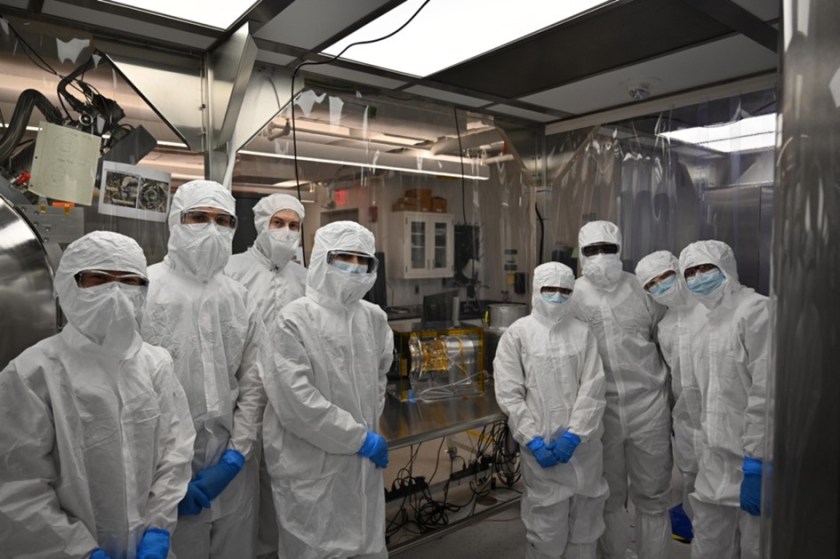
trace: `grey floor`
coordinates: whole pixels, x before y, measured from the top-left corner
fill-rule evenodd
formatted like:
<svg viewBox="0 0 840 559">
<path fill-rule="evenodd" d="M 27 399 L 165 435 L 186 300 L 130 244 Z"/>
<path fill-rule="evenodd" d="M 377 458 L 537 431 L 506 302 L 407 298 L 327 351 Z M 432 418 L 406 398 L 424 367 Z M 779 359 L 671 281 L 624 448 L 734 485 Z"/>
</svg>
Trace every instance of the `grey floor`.
<svg viewBox="0 0 840 559">
<path fill-rule="evenodd" d="M 392 552 L 390 556 L 401 559 L 452 558 L 474 559 L 491 557 L 495 559 L 518 559 L 524 557 L 525 531 L 519 516 L 520 511 L 517 503 L 505 510 L 440 537 L 431 536 L 418 546 Z M 435 480 L 445 479 L 450 460 L 445 448 L 455 448 L 455 452 L 468 457 L 470 448 L 474 443 L 479 433 L 471 432 L 448 438 L 442 446 L 440 439 L 426 443 L 419 448 L 414 447 L 413 475 L 423 475 L 430 478 L 436 467 Z M 404 448 L 391 451 L 391 464 L 386 472 L 386 486 L 390 487 L 392 481 L 401 467 L 410 462 L 411 449 Z M 690 559 L 690 546 L 672 540 L 669 559 Z M 675 470 L 672 483 L 672 501 L 677 504 L 681 497 L 681 481 L 679 475 Z M 390 540 L 389 546 L 393 547 L 395 543 L 411 541 L 415 535 L 402 531 Z M 392 519 L 398 504 L 390 502 L 388 511 Z M 453 488 L 450 492 L 453 501 L 457 501 L 459 488 Z M 436 456 L 440 447 L 441 458 L 437 461 Z M 628 554 L 628 559 L 635 558 L 633 554 Z M 633 520 L 633 512 L 631 508 L 631 523 Z"/>
</svg>

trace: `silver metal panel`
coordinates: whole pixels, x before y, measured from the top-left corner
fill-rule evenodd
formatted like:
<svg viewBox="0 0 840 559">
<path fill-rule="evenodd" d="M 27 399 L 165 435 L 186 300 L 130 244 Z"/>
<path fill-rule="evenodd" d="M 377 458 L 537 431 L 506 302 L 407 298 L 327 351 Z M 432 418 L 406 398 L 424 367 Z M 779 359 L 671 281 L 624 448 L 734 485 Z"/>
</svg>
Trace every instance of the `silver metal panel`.
<svg viewBox="0 0 840 559">
<path fill-rule="evenodd" d="M 321 64 L 319 65 L 309 65 L 302 67 L 301 72 L 328 76 L 359 83 L 389 89 L 397 89 L 403 86 L 406 82 L 370 73 L 350 69 L 330 64 Z"/>
<path fill-rule="evenodd" d="M 762 556 L 775 559 L 840 557 L 840 541 L 837 528 L 840 523 L 840 439 L 837 434 L 840 417 L 840 383 L 838 379 L 837 351 L 840 346 L 840 321 L 837 302 L 840 291 L 840 169 L 837 156 L 840 145 L 840 3 L 835 0 L 783 0 L 784 37 L 781 135 L 777 166 L 778 179 L 773 248 L 773 278 L 772 287 L 775 315 L 775 363 L 767 386 L 775 391 L 775 408 L 771 408 L 768 431 L 776 438 L 768 441 L 766 456 L 772 464 L 763 494 Z"/>
<path fill-rule="evenodd" d="M 208 55 L 208 79 L 211 122 L 211 138 L 210 147 L 216 149 L 226 144 L 233 134 L 251 75 L 257 52 L 256 44 L 249 34 L 247 22 L 231 35 L 227 40 Z"/>
<path fill-rule="evenodd" d="M 0 370 L 26 348 L 57 332 L 57 309 L 53 293 L 53 272 L 41 241 L 30 225 L 7 201 L 4 197 L 0 196 Z"/>
<path fill-rule="evenodd" d="M 416 85 L 405 89 L 405 91 L 414 94 L 440 100 L 471 107 L 480 107 L 488 104 L 487 100 L 451 92 L 421 85 Z"/>
<path fill-rule="evenodd" d="M 97 41 L 96 45 L 108 58 L 131 86 L 185 143 L 193 152 L 204 152 L 203 131 L 202 62 L 198 56 L 183 56 L 134 47 L 129 45 Z"/>
<path fill-rule="evenodd" d="M 389 395 L 380 422 L 380 434 L 388 440 L 391 449 L 418 443 L 425 440 L 442 437 L 506 418 L 499 408 L 496 402 L 493 384 L 488 383 L 483 395 L 464 398 L 456 398 L 434 402 L 422 403 L 401 402 Z"/>
</svg>

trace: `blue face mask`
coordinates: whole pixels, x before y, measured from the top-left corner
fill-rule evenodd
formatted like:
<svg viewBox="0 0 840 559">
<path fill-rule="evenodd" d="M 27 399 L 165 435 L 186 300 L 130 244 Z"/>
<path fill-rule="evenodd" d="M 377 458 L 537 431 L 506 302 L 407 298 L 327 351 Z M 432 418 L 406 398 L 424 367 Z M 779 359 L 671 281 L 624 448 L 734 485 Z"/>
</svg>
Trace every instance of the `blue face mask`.
<svg viewBox="0 0 840 559">
<path fill-rule="evenodd" d="M 331 263 L 334 267 L 345 272 L 359 274 L 363 274 L 367 273 L 368 269 L 368 264 L 355 264 L 339 260 L 335 260 Z"/>
<path fill-rule="evenodd" d="M 547 302 L 554 304 L 561 304 L 566 302 L 570 297 L 559 292 L 541 292 L 540 294 L 543 299 Z"/>
<path fill-rule="evenodd" d="M 648 289 L 649 293 L 653 295 L 662 295 L 666 293 L 672 289 L 676 285 L 677 281 L 676 275 L 673 275 L 665 279 Z"/>
<path fill-rule="evenodd" d="M 698 295 L 709 295 L 718 289 L 726 280 L 726 278 L 720 269 L 699 273 L 688 279 L 687 284 L 689 290 Z"/>
</svg>

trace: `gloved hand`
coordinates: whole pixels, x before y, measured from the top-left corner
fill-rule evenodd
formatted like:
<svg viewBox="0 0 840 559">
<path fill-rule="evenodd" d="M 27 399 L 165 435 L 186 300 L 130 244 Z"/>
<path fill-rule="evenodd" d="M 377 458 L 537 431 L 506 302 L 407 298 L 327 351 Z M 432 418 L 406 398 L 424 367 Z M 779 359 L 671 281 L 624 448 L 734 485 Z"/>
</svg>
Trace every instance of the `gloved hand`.
<svg viewBox="0 0 840 559">
<path fill-rule="evenodd" d="M 557 460 L 551 451 L 545 444 L 543 438 L 538 436 L 531 440 L 527 445 L 527 447 L 532 453 L 542 468 L 548 468 L 557 465 Z"/>
<path fill-rule="evenodd" d="M 189 482 L 186 495 L 181 501 L 178 506 L 178 512 L 179 516 L 187 516 L 200 514 L 203 508 L 211 507 L 210 500 L 196 484 L 195 479 Z"/>
<path fill-rule="evenodd" d="M 170 548 L 170 535 L 168 531 L 160 528 L 150 528 L 145 531 L 138 548 L 136 559 L 166 559 Z"/>
<path fill-rule="evenodd" d="M 99 548 L 96 548 L 90 555 L 89 559 L 111 559 L 109 555 L 103 550 Z"/>
<path fill-rule="evenodd" d="M 358 454 L 373 461 L 377 468 L 383 469 L 387 467 L 389 462 L 388 453 L 388 445 L 386 440 L 380 435 L 369 430 L 361 447 L 358 452 Z"/>
<path fill-rule="evenodd" d="M 580 437 L 568 430 L 563 433 L 563 435 L 555 440 L 548 446 L 558 463 L 567 463 L 571 458 L 574 452 L 581 441 Z"/>
<path fill-rule="evenodd" d="M 211 501 L 218 497 L 222 492 L 241 470 L 244 465 L 245 457 L 239 452 L 233 449 L 228 449 L 223 453 L 221 458 L 218 463 L 199 471 L 194 480 L 196 487 Z"/>
<path fill-rule="evenodd" d="M 762 461 L 745 455 L 742 468 L 744 475 L 740 490 L 740 505 L 743 510 L 754 516 L 760 515 L 761 495 Z"/>
</svg>

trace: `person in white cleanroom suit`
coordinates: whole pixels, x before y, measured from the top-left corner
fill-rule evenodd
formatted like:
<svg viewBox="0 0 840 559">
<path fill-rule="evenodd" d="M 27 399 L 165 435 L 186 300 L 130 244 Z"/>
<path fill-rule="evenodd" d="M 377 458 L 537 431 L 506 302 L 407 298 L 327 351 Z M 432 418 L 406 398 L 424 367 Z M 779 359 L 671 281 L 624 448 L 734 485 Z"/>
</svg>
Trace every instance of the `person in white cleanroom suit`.
<svg viewBox="0 0 840 559">
<path fill-rule="evenodd" d="M 172 359 L 166 351 L 143 342 L 139 334 L 137 319 L 143 308 L 147 287 L 145 254 L 133 239 L 115 233 L 96 231 L 68 245 L 55 274 L 55 289 L 68 323 L 61 332 L 23 351 L 0 374 L 0 556 L 39 559 L 122 559 L 126 558 L 165 559 L 169 553 L 170 533 L 176 525 L 177 507 L 187 488 L 195 434 L 184 392 L 174 373 Z"/>
<path fill-rule="evenodd" d="M 273 194 L 261 199 L 254 207 L 254 222 L 257 233 L 257 239 L 247 251 L 232 256 L 225 270 L 226 274 L 239 281 L 248 288 L 249 295 L 260 310 L 267 327 L 276 319 L 280 311 L 286 304 L 303 295 L 305 291 L 306 269 L 293 260 L 300 243 L 301 222 L 305 216 L 304 206 L 295 197 L 285 194 Z"/>
<path fill-rule="evenodd" d="M 707 559 L 724 557 L 757 558 L 759 554 L 759 527 L 760 493 L 764 451 L 766 383 L 770 346 L 770 323 L 768 299 L 738 282 L 736 261 L 732 249 L 723 242 L 710 240 L 692 243 L 680 254 L 680 267 L 690 291 L 708 310 L 707 321 L 698 336 L 701 342 L 693 349 L 694 365 L 685 379 L 684 391 L 699 391 L 702 435 L 698 456 L 698 474 L 691 499 L 694 512 L 694 539 L 692 543 L 692 559 Z"/>
<path fill-rule="evenodd" d="M 579 317 L 588 324 L 597 339 L 606 377 L 606 407 L 604 417 L 604 473 L 610 493 L 605 506 L 605 530 L 598 547 L 607 559 L 623 559 L 630 544 L 629 518 L 625 506 L 628 494 L 635 507 L 638 554 L 641 559 L 665 559 L 671 535 L 668 511 L 672 460 L 670 444 L 671 419 L 667 383 L 667 369 L 661 358 L 655 342 L 656 326 L 666 309 L 648 297 L 635 277 L 623 271 L 620 256 L 622 239 L 618 227 L 609 221 L 594 221 L 584 225 L 578 234 L 583 275 L 576 280 L 574 300 Z"/>
<path fill-rule="evenodd" d="M 258 468 L 256 454 L 265 398 L 262 382 L 264 327 L 258 312 L 249 305 L 244 286 L 222 273 L 231 253 L 231 241 L 235 226 L 235 202 L 231 194 L 217 182 L 199 180 L 182 184 L 172 198 L 169 222 L 168 252 L 163 262 L 149 268 L 151 284 L 141 332 L 146 340 L 170 350 L 174 361 L 176 374 L 184 387 L 196 431 L 193 477 L 179 509 L 178 525 L 173 537 L 173 547 L 178 559 L 203 558 L 253 557 L 255 553 Z"/>
<path fill-rule="evenodd" d="M 654 300 L 668 308 L 657 329 L 657 339 L 662 354 L 671 374 L 671 389 L 674 406 L 672 410 L 673 432 L 673 453 L 676 465 L 682 476 L 684 509 L 690 518 L 693 514 L 688 497 L 693 491 L 698 468 L 694 442 L 700 438 L 699 424 L 691 421 L 689 407 L 693 405 L 695 410 L 699 409 L 699 399 L 694 392 L 684 393 L 682 389 L 685 370 L 692 366 L 691 348 L 693 343 L 697 343 L 699 333 L 705 322 L 706 308 L 690 294 L 680 271 L 679 260 L 670 251 L 662 250 L 647 255 L 638 262 L 635 272 L 639 282 Z"/>
<path fill-rule="evenodd" d="M 575 281 L 573 271 L 563 264 L 552 262 L 538 266 L 534 271 L 532 313 L 510 325 L 500 340 L 494 361 L 495 392 L 498 405 L 507 416 L 514 439 L 521 445 L 525 489 L 522 500 L 521 513 L 527 536 L 526 558 L 595 558 L 596 544 L 604 529 L 603 509 L 608 490 L 602 475 L 602 420 L 605 404 L 605 378 L 596 340 L 586 324 L 576 319 L 570 300 Z"/>
<path fill-rule="evenodd" d="M 288 303 L 304 295 L 306 274 L 305 268 L 292 260 L 300 244 L 301 221 L 305 216 L 304 206 L 295 197 L 285 194 L 273 194 L 261 199 L 253 208 L 257 237 L 253 245 L 245 252 L 232 256 L 225 270 L 226 274 L 239 281 L 247 288 L 254 305 L 258 308 L 267 327 L 279 318 L 279 312 Z M 260 461 L 259 483 L 260 487 L 257 552 L 258 557 L 276 557 L 278 535 L 269 476 L 263 455 Z"/>
<path fill-rule="evenodd" d="M 385 312 L 360 298 L 372 287 L 376 277 L 374 234 L 355 222 L 339 221 L 320 228 L 316 233 L 307 278 L 306 295 L 285 306 L 271 336 L 274 347 L 274 371 L 264 379 L 268 401 L 264 421 L 264 446 L 279 523 L 279 556 L 301 559 L 332 557 L 387 557 L 385 542 L 385 508 L 382 470 L 388 463 L 387 442 L 376 432 L 385 401 L 386 374 L 392 362 L 393 338 Z"/>
</svg>

